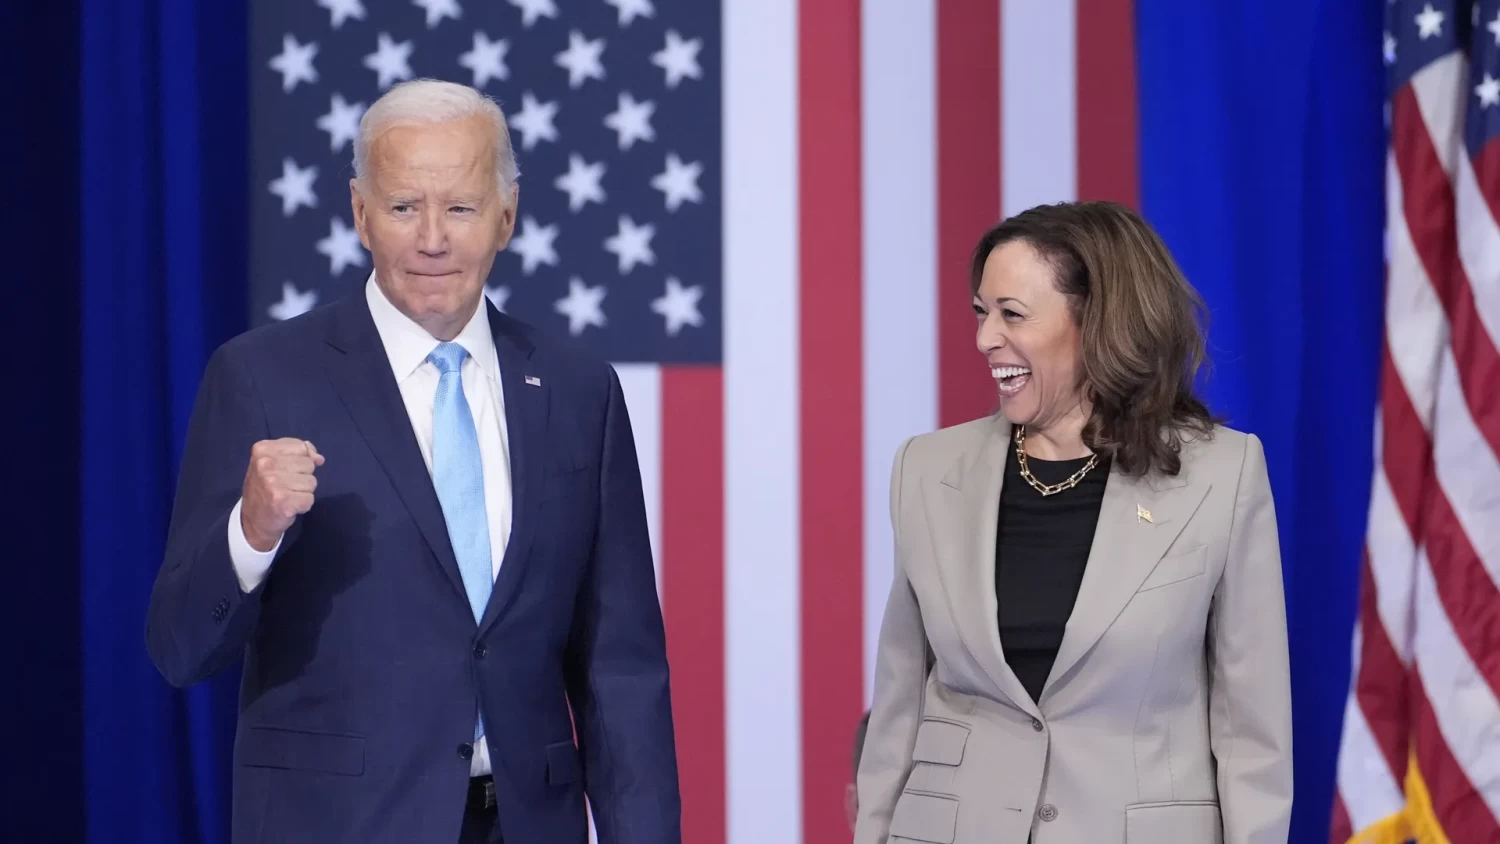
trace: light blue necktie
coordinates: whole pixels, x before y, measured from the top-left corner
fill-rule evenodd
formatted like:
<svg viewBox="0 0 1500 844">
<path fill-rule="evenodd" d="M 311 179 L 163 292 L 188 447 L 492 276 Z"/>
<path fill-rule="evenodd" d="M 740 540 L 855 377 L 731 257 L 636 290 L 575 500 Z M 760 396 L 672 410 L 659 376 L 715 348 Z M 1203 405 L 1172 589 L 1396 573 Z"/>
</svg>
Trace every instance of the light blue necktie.
<svg viewBox="0 0 1500 844">
<path fill-rule="evenodd" d="M 493 587 L 492 559 L 480 451 L 475 423 L 462 386 L 461 367 L 468 352 L 460 345 L 448 341 L 439 345 L 427 358 L 440 372 L 433 408 L 433 481 L 468 598 L 476 623 L 481 619 Z M 475 740 L 483 736 L 482 716 L 476 725 Z"/>
</svg>

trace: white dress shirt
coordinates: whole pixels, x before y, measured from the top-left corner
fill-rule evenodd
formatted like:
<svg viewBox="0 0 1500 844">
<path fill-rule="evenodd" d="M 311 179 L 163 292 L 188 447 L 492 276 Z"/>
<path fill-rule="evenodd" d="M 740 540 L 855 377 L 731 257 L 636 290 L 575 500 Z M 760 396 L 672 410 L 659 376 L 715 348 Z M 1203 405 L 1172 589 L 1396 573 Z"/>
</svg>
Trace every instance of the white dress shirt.
<svg viewBox="0 0 1500 844">
<path fill-rule="evenodd" d="M 473 416 L 478 436 L 491 547 L 492 576 L 497 576 L 510 534 L 512 510 L 507 431 L 499 366 L 483 297 L 478 309 L 454 340 L 468 351 L 461 368 L 464 394 Z M 380 288 L 372 272 L 364 290 L 373 320 L 387 355 L 429 475 L 432 471 L 433 406 L 440 373 L 426 358 L 441 342 L 395 307 Z M 243 591 L 250 592 L 263 582 L 281 545 L 280 540 L 268 553 L 251 548 L 239 522 L 242 499 L 234 507 L 229 520 L 228 538 L 231 560 Z M 487 742 L 477 742 L 471 762 L 471 775 L 491 773 Z"/>
</svg>

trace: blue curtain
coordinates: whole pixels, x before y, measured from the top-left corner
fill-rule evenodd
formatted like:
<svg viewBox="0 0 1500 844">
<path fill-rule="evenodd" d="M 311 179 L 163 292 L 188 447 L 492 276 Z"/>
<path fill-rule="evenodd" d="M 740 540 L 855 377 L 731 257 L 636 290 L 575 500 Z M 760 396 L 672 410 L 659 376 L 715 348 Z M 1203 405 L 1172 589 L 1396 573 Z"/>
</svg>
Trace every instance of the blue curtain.
<svg viewBox="0 0 1500 844">
<path fill-rule="evenodd" d="M 206 359 L 217 345 L 246 327 L 247 102 L 246 11 L 244 0 L 81 0 L 81 270 L 79 291 L 81 336 L 81 513 L 79 584 L 85 805 L 88 840 L 119 842 L 210 842 L 227 840 L 229 756 L 236 708 L 237 670 L 187 692 L 171 691 L 150 664 L 144 648 L 144 611 L 160 561 L 187 418 Z"/>
<path fill-rule="evenodd" d="M 1258 0 L 1252 3 L 1137 0 L 1143 207 L 1211 308 L 1210 344 L 1215 366 L 1205 388 L 1212 405 L 1232 426 L 1255 432 L 1265 441 L 1276 502 L 1288 599 L 1295 723 L 1296 793 L 1292 842 L 1327 842 L 1336 757 L 1348 678 L 1360 559 L 1371 475 L 1383 290 L 1384 71 L 1380 56 L 1383 4 L 1369 0 Z"/>
</svg>

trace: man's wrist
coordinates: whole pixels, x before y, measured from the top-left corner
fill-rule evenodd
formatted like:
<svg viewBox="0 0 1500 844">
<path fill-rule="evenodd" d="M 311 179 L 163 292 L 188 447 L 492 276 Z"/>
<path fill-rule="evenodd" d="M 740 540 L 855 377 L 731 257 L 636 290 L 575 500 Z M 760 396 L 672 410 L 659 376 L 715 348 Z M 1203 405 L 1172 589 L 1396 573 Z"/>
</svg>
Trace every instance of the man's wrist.
<svg viewBox="0 0 1500 844">
<path fill-rule="evenodd" d="M 252 549 L 263 554 L 272 551 L 277 545 L 281 539 L 280 535 L 268 537 L 256 530 L 247 522 L 243 508 L 240 512 L 240 526 L 245 539 Z"/>
</svg>

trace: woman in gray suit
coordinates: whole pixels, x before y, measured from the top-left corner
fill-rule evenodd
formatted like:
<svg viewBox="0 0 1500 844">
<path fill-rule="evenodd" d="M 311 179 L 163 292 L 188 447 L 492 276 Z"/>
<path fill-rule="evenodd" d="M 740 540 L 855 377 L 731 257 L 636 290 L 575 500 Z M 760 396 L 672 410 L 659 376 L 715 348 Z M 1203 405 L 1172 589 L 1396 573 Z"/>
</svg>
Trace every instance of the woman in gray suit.
<svg viewBox="0 0 1500 844">
<path fill-rule="evenodd" d="M 1292 799 L 1291 714 L 1285 616 L 1276 523 L 1263 450 L 1257 437 L 1217 425 L 1192 388 L 1204 347 L 1195 316 L 1201 303 L 1157 235 L 1130 210 L 1107 202 L 1038 207 L 1007 220 L 982 236 L 971 270 L 977 344 L 997 383 L 998 414 L 910 439 L 897 452 L 890 491 L 897 564 L 880 634 L 874 697 L 858 779 L 857 844 L 916 841 L 947 844 L 1286 844 Z"/>
</svg>

